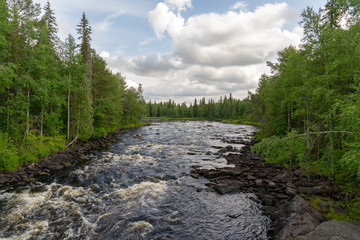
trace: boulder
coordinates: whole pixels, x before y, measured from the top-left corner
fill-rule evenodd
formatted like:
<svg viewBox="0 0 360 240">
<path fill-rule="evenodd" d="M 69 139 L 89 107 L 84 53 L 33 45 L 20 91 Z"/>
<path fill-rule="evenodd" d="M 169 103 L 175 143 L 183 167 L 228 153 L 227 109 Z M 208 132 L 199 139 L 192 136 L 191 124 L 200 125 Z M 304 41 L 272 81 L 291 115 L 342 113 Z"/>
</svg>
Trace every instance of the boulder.
<svg viewBox="0 0 360 240">
<path fill-rule="evenodd" d="M 297 239 L 297 238 L 305 235 L 315 230 L 318 225 L 325 221 L 325 217 L 304 199 L 300 195 L 296 195 L 293 199 L 290 204 L 290 210 L 291 214 L 286 220 L 286 224 L 277 236 L 276 239 L 285 240 Z"/>
<path fill-rule="evenodd" d="M 360 227 L 351 223 L 342 221 L 331 220 L 323 223 L 318 226 L 315 230 L 305 235 L 306 236 L 296 238 L 295 240 L 356 240 L 360 239 Z"/>
<path fill-rule="evenodd" d="M 241 175 L 242 171 L 241 169 L 237 168 L 223 168 L 218 171 L 218 176 L 237 176 Z"/>
</svg>

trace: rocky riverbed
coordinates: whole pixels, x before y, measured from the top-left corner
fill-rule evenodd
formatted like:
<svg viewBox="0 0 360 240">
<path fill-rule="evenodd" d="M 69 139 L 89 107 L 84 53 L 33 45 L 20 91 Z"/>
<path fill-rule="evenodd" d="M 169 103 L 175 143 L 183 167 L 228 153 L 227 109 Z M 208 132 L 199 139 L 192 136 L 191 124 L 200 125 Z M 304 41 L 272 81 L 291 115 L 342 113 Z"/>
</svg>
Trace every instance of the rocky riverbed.
<svg viewBox="0 0 360 240">
<path fill-rule="evenodd" d="M 244 192 L 255 193 L 259 198 L 263 206 L 263 212 L 270 217 L 272 221 L 272 225 L 268 232 L 268 236 L 272 239 L 290 240 L 321 239 L 334 239 L 355 240 L 360 238 L 360 226 L 351 223 L 339 221 L 327 221 L 320 211 L 327 213 L 331 206 L 327 203 L 320 204 L 321 210 L 317 210 L 304 199 L 307 195 L 316 196 L 326 199 L 332 199 L 338 201 L 347 201 L 348 197 L 346 193 L 340 192 L 336 185 L 329 179 L 319 174 L 310 173 L 306 176 L 298 165 L 288 170 L 281 165 L 267 163 L 254 153 L 250 149 L 254 142 L 242 142 L 245 146 L 238 152 L 229 145 L 225 148 L 219 149 L 218 155 L 227 154 L 225 157 L 229 164 L 234 164 L 235 168 L 229 167 L 216 170 L 206 170 L 194 168 L 191 175 L 196 178 L 202 175 L 211 181 L 206 185 L 221 194 L 229 194 L 239 192 Z M 340 206 L 333 206 L 338 213 L 343 213 L 347 211 Z M 240 217 L 234 214 L 233 218 Z"/>
<path fill-rule="evenodd" d="M 20 185 L 28 183 L 33 181 L 44 176 L 49 176 L 52 172 L 73 166 L 87 159 L 86 153 L 103 148 L 113 143 L 119 139 L 119 134 L 121 130 L 117 130 L 109 134 L 105 137 L 95 140 L 91 140 L 87 142 L 81 141 L 76 142 L 65 151 L 60 151 L 51 155 L 48 157 L 43 158 L 36 162 L 30 163 L 15 171 L 6 171 L 0 172 L 0 187 L 16 183 Z"/>
<path fill-rule="evenodd" d="M 159 184 L 156 179 L 170 179 L 170 187 L 172 179 L 181 179 L 188 174 L 191 168 L 184 170 L 183 161 L 199 162 L 190 173 L 194 178 L 204 177 L 208 179 L 207 186 L 221 195 L 230 196 L 235 193 L 243 193 L 256 194 L 257 197 L 249 199 L 262 207 L 260 211 L 271 219 L 271 227 L 267 231 L 268 239 L 294 239 L 298 240 L 307 239 L 358 239 L 360 235 L 360 227 L 352 223 L 337 221 L 327 221 L 322 214 L 329 211 L 330 205 L 325 201 L 319 203 L 320 211 L 308 203 L 307 195 L 316 196 L 326 199 L 348 201 L 348 196 L 340 191 L 332 181 L 318 174 L 304 174 L 298 166 L 288 169 L 276 164 L 268 164 L 249 150 L 254 143 L 248 139 L 245 129 L 229 129 L 230 135 L 219 134 L 224 130 L 224 125 L 215 126 L 197 123 L 175 123 L 164 126 L 160 124 L 126 135 L 115 132 L 104 138 L 88 142 L 79 141 L 67 150 L 52 155 L 38 162 L 29 164 L 17 171 L 0 172 L 0 188 L 15 184 L 26 185 L 42 178 L 48 179 L 52 177 L 55 172 L 64 169 L 76 169 L 73 173 L 69 172 L 69 179 L 78 178 L 78 172 L 86 172 L 94 168 L 96 181 L 84 179 L 81 187 L 86 187 L 87 182 L 95 181 L 100 185 L 104 183 L 107 190 L 106 180 L 108 176 L 112 176 L 112 180 L 121 181 L 113 176 L 130 174 L 126 170 L 110 167 L 104 178 L 100 173 L 101 167 L 118 160 L 123 159 L 124 163 L 115 166 L 123 166 L 129 168 L 127 160 L 130 156 L 136 167 L 136 160 L 144 162 L 151 160 L 155 161 L 149 169 L 155 168 L 153 184 Z M 92 160 L 88 160 L 89 152 L 104 148 L 118 142 L 120 138 L 126 138 L 125 142 L 133 141 L 124 151 L 135 151 L 130 155 L 117 155 L 100 163 L 83 170 L 76 168 L 78 164 L 88 161 L 90 165 Z M 219 144 L 205 150 L 199 145 L 199 139 L 185 138 L 181 141 L 175 140 L 192 134 L 199 135 L 207 131 L 214 135 L 210 137 L 210 142 L 222 141 L 223 145 Z M 213 154 L 216 160 L 225 158 L 229 166 L 212 169 L 202 167 Z M 224 214 L 227 220 L 236 222 L 239 218 L 241 223 L 245 220 L 242 211 L 234 211 L 230 214 Z M 205 185 L 203 190 L 201 186 L 196 187 L 196 192 L 189 195 L 199 198 L 196 194 L 208 195 Z M 170 159 L 163 163 L 165 168 L 161 168 L 160 159 L 166 159 L 172 154 L 171 161 L 177 164 L 169 168 Z M 168 176 L 175 173 L 173 167 L 185 172 L 169 177 L 159 178 L 158 174 Z M 204 179 L 203 178 L 190 183 L 185 182 L 185 186 L 201 185 Z M 336 205 L 331 207 L 338 213 L 347 212 L 341 206 Z M 194 145 L 190 145 L 188 150 L 180 150 L 177 144 L 185 148 L 190 141 L 194 141 Z M 134 176 L 139 177 L 144 168 L 139 168 Z M 182 193 L 178 203 L 184 202 Z M 179 158 L 182 153 L 186 153 L 185 157 Z M 183 229 L 177 234 L 182 237 Z M 151 158 L 146 154 L 155 154 Z M 63 188 L 69 188 L 65 182 Z M 173 128 L 172 133 L 169 133 L 169 128 Z M 148 143 L 142 146 L 145 139 Z M 148 179 L 148 171 L 144 176 Z M 179 183 L 174 183 L 177 189 Z M 143 183 L 148 184 L 149 179 Z M 243 137 L 238 136 L 243 132 Z M 177 139 L 173 134 L 178 134 Z M 194 161 L 198 158 L 202 161 Z M 99 199 L 98 195 L 93 199 Z M 211 199 L 207 199 L 209 205 Z M 168 147 L 170 151 L 165 151 Z M 150 222 L 156 226 L 155 222 Z M 174 203 L 173 199 L 169 202 Z"/>
</svg>

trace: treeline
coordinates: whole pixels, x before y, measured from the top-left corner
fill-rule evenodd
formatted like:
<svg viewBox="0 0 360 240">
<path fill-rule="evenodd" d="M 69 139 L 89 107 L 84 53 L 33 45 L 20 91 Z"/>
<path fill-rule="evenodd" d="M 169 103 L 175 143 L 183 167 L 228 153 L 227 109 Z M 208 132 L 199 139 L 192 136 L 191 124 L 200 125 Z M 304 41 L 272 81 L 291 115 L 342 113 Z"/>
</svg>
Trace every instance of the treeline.
<svg viewBox="0 0 360 240">
<path fill-rule="evenodd" d="M 198 101 L 195 97 L 194 103 L 191 103 L 189 106 L 185 103 L 180 104 L 176 104 L 172 99 L 167 102 L 153 103 L 150 101 L 147 105 L 147 113 L 149 117 L 157 117 L 180 118 L 189 118 L 212 119 L 241 119 L 243 120 L 248 119 L 252 110 L 252 104 L 249 98 L 241 100 L 233 98 L 231 93 L 228 98 L 227 96 L 221 97 L 217 102 L 212 99 L 206 101 L 205 97 Z"/>
<path fill-rule="evenodd" d="M 125 80 L 119 73 L 113 73 L 106 65 L 105 61 L 91 48 L 91 28 L 85 14 L 82 15 L 77 28 L 79 44 L 71 34 L 62 42 L 57 35 L 57 25 L 55 15 L 48 1 L 42 10 L 39 4 L 35 4 L 30 0 L 0 0 L 0 151 L 0 169 L 13 169 L 28 161 L 34 161 L 40 157 L 45 156 L 59 148 L 64 150 L 66 144 L 78 139 L 86 140 L 103 136 L 121 126 L 135 123 L 146 114 L 146 106 L 142 96 L 141 86 L 137 89 L 127 87 Z"/>
<path fill-rule="evenodd" d="M 263 75 L 260 79 L 256 93 L 249 96 L 253 106 L 253 118 L 262 123 L 263 127 L 259 135 L 263 141 L 255 146 L 255 150 L 264 154 L 269 161 L 287 164 L 297 163 L 309 170 L 314 169 L 335 179 L 340 183 L 346 184 L 359 189 L 360 177 L 360 22 L 359 18 L 360 10 L 360 2 L 348 0 L 330 0 L 324 8 L 316 12 L 310 7 L 303 11 L 301 25 L 304 29 L 304 33 L 301 47 L 289 47 L 279 52 L 277 62 L 268 64 L 272 71 L 272 75 Z"/>
</svg>

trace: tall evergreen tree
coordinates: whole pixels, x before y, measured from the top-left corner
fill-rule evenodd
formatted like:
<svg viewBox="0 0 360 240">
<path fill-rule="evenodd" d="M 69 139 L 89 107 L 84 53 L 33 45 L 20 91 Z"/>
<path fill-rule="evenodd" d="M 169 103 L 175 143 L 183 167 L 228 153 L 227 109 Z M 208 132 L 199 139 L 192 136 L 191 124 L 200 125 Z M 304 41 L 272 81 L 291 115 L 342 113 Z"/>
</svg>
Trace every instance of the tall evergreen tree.
<svg viewBox="0 0 360 240">
<path fill-rule="evenodd" d="M 58 43 L 58 37 L 57 35 L 58 29 L 55 14 L 54 10 L 51 9 L 50 3 L 48 0 L 47 2 L 43 9 L 44 9 L 44 14 L 42 18 L 42 19 L 45 23 L 47 30 L 48 38 L 53 45 L 55 45 L 57 41 Z"/>
<path fill-rule="evenodd" d="M 86 139 L 86 138 L 90 138 L 93 133 L 93 123 L 92 90 L 92 76 L 91 71 L 92 67 L 91 58 L 91 28 L 85 14 L 84 12 L 77 29 L 81 42 L 80 47 L 80 53 L 82 57 L 82 62 L 85 67 L 83 75 L 83 80 L 81 86 L 81 90 L 78 95 L 79 101 L 78 111 L 80 115 L 78 125 L 77 135 L 79 135 Z"/>
</svg>

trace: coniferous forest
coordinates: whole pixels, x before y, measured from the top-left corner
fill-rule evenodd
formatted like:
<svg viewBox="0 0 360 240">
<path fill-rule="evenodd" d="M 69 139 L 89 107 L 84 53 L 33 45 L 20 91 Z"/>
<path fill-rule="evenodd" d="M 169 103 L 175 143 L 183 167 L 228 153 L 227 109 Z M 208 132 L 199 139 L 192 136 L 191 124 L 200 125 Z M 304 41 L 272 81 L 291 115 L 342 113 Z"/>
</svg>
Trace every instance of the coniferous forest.
<svg viewBox="0 0 360 240">
<path fill-rule="evenodd" d="M 226 96 L 217 101 L 201 99 L 198 103 L 197 98 L 189 107 L 185 104 L 176 104 L 172 101 L 161 103 L 147 103 L 148 115 L 154 117 L 183 117 L 235 119 L 257 123 L 262 126 L 256 137 L 261 141 L 254 146 L 254 150 L 266 157 L 267 161 L 286 165 L 299 164 L 306 171 L 316 171 L 332 178 L 352 190 L 352 194 L 358 194 L 360 179 L 360 18 L 360 2 L 353 0 L 334 0 L 328 2 L 321 10 L 317 11 L 309 7 L 302 12 L 302 20 L 300 24 L 304 32 L 301 46 L 290 46 L 278 52 L 277 62 L 266 62 L 271 70 L 271 75 L 263 75 L 259 80 L 258 87 L 254 93 L 249 92 L 247 98 L 239 100 Z"/>
<path fill-rule="evenodd" d="M 127 87 L 124 77 L 119 73 L 114 73 L 107 67 L 105 62 L 91 46 L 91 38 L 92 30 L 85 13 L 79 17 L 76 37 L 70 35 L 63 41 L 57 36 L 57 24 L 54 10 L 52 10 L 49 2 L 43 7 L 28 0 L 7 1 L 1 0 L 0 5 L 0 153 L 0 170 L 15 169 L 28 161 L 35 161 L 40 157 L 46 156 L 59 149 L 65 149 L 66 145 L 78 139 L 86 140 L 105 136 L 109 132 L 125 126 L 135 124 L 144 117 L 146 106 L 142 96 L 141 84 L 138 89 Z"/>
</svg>

